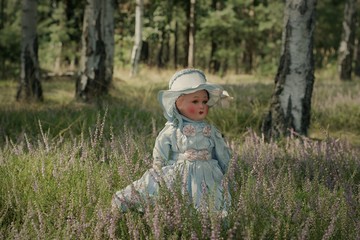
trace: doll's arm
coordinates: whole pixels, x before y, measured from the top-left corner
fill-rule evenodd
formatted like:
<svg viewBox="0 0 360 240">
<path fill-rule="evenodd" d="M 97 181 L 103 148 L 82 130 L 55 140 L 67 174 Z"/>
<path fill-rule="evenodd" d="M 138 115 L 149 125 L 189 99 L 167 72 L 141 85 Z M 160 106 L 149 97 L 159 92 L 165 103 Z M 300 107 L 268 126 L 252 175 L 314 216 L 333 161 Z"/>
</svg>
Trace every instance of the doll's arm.
<svg viewBox="0 0 360 240">
<path fill-rule="evenodd" d="M 166 165 L 169 159 L 170 152 L 171 146 L 171 131 L 170 127 L 166 126 L 159 134 L 157 138 L 156 139 L 155 145 L 153 151 L 153 167 L 154 169 L 159 171 L 162 167 Z"/>
<path fill-rule="evenodd" d="M 214 132 L 213 136 L 215 144 L 215 159 L 217 159 L 223 173 L 225 174 L 228 168 L 228 167 L 230 160 L 230 150 L 221 134 L 219 130 L 214 127 L 213 126 L 214 131 L 212 132 Z"/>
</svg>

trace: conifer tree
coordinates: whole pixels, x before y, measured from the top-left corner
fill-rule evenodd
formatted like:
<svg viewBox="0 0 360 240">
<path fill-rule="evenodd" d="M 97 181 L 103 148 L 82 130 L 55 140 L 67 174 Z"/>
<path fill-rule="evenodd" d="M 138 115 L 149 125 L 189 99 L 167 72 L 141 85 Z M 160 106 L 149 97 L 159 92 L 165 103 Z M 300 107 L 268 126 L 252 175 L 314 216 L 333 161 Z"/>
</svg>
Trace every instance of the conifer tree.
<svg viewBox="0 0 360 240">
<path fill-rule="evenodd" d="M 17 100 L 27 100 L 43 101 L 43 95 L 42 88 L 40 80 L 40 70 L 38 58 L 38 46 L 37 29 L 36 31 L 37 23 L 37 0 L 22 0 L 22 19 L 21 23 L 22 29 L 21 54 L 21 62 L 20 79 L 16 97 Z"/>
</svg>

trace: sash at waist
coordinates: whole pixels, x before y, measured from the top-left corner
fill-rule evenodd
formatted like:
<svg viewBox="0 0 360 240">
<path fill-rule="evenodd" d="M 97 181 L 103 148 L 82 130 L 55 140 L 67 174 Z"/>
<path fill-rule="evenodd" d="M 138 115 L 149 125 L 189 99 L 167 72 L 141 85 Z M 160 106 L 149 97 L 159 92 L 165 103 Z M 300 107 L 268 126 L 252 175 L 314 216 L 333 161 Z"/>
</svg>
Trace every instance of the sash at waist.
<svg viewBox="0 0 360 240">
<path fill-rule="evenodd" d="M 189 149 L 183 153 L 179 153 L 178 158 L 180 160 L 196 161 L 197 160 L 204 161 L 211 160 L 212 158 L 211 153 L 207 150 L 205 149 L 201 150 Z"/>
</svg>

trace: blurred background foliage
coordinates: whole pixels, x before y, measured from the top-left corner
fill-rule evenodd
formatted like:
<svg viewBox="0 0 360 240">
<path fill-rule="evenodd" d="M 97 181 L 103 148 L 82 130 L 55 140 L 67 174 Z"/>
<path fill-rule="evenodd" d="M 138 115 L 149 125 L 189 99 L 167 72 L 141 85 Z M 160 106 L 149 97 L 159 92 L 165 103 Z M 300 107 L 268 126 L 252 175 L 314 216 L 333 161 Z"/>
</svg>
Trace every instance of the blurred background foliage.
<svg viewBox="0 0 360 240">
<path fill-rule="evenodd" d="M 268 75 L 274 75 L 279 61 L 283 20 L 284 1 L 274 1 L 258 0 L 254 1 L 240 0 L 198 0 L 196 16 L 196 39 L 195 62 L 197 67 L 221 74 L 229 72 Z M 38 7 L 38 20 L 39 62 L 44 72 L 57 72 L 78 71 L 80 55 L 83 15 L 85 4 L 85 0 L 39 0 Z M 150 67 L 165 68 L 175 68 L 186 65 L 187 49 L 185 45 L 187 18 L 186 14 L 187 2 L 178 0 L 165 1 L 161 0 L 145 0 L 144 15 L 143 46 L 141 58 L 141 63 Z M 323 0 L 318 2 L 317 9 L 315 40 L 314 48 L 316 61 L 316 68 L 323 68 L 336 62 L 342 29 L 344 1 L 338 0 Z M 1 0 L 0 41 L 0 80 L 19 77 L 20 54 L 21 14 L 21 0 L 11 1 Z M 129 66 L 135 26 L 135 1 L 115 1 L 115 69 Z M 216 68 L 210 66 L 211 59 L 218 64 Z M 216 51 L 212 50 L 216 44 Z"/>
<path fill-rule="evenodd" d="M 235 97 L 236 101 L 232 108 L 225 111 L 215 111 L 208 119 L 224 130 L 227 136 L 238 137 L 249 128 L 258 129 L 271 97 L 273 81 L 279 62 L 283 21 L 284 1 L 248 0 L 197 0 L 195 66 L 206 70 L 211 80 L 226 85 L 226 89 Z M 14 99 L 17 80 L 20 74 L 21 0 L 8 1 L 0 0 L 0 93 L 1 121 L 0 132 L 3 136 L 18 137 L 24 132 L 30 132 L 39 125 L 37 119 L 46 119 L 43 126 L 57 134 L 64 134 L 70 129 L 78 134 L 95 123 L 86 123 L 99 108 L 74 103 L 74 76 L 78 73 L 81 48 L 82 25 L 85 0 L 39 0 L 38 9 L 38 22 L 39 60 L 45 77 L 48 72 L 59 74 L 70 72 L 75 73 L 69 77 L 46 78 L 42 83 L 46 97 L 46 105 L 23 106 Z M 141 60 L 142 69 L 137 77 L 129 78 L 130 61 L 135 25 L 135 1 L 115 1 L 115 43 L 114 80 L 112 84 L 111 96 L 103 101 L 110 103 L 114 109 L 109 109 L 112 122 L 125 122 L 139 109 L 146 123 L 138 124 L 149 129 L 149 114 L 153 117 L 158 129 L 165 123 L 155 98 L 157 91 L 166 88 L 166 82 L 176 69 L 185 66 L 187 61 L 186 34 L 187 19 L 187 1 L 173 0 L 145 0 L 144 16 L 143 45 Z M 356 81 L 348 83 L 337 83 L 337 50 L 340 44 L 345 1 L 339 0 L 321 0 L 317 5 L 315 40 L 314 45 L 316 77 L 312 104 L 311 137 L 324 138 L 325 134 L 331 133 L 338 137 L 345 135 L 357 146 L 360 142 L 358 135 L 360 130 L 358 110 L 358 97 L 359 87 Z M 107 104 L 99 103 L 100 109 Z M 218 67 L 212 66 L 215 61 Z M 212 53 L 215 45 L 217 50 Z"/>
</svg>

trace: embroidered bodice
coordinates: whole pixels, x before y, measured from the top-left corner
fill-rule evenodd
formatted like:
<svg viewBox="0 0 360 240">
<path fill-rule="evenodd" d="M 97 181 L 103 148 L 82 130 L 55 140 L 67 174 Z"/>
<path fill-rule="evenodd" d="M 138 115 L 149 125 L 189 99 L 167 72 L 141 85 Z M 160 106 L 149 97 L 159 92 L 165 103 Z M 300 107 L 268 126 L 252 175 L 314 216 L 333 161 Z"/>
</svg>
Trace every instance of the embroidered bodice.
<svg viewBox="0 0 360 240">
<path fill-rule="evenodd" d="M 197 161 L 216 160 L 221 168 L 222 172 L 226 171 L 230 157 L 229 150 L 224 141 L 219 131 L 214 127 L 204 121 L 197 122 L 184 118 L 184 119 L 180 127 L 172 124 L 167 125 L 160 133 L 156 140 L 155 147 L 153 153 L 154 162 L 153 167 L 159 169 L 164 166 L 178 163 L 184 161 Z"/>
</svg>

